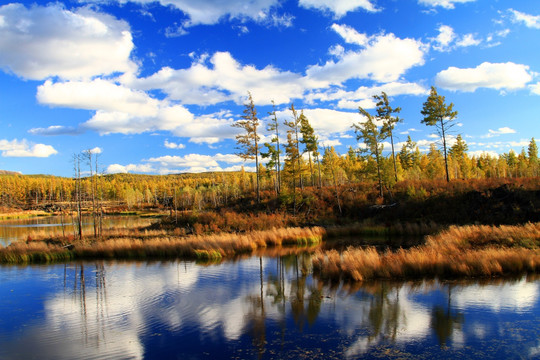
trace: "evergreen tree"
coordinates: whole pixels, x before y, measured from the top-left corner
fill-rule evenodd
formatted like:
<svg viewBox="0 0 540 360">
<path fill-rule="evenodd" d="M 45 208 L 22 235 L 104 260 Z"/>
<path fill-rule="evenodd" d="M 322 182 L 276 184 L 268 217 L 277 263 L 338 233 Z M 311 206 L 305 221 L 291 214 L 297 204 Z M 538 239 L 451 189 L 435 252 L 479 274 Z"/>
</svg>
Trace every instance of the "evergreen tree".
<svg viewBox="0 0 540 360">
<path fill-rule="evenodd" d="M 374 95 L 373 98 L 377 101 L 376 106 L 377 116 L 377 120 L 382 121 L 383 125 L 381 131 L 381 133 L 385 134 L 385 137 L 390 137 L 391 142 L 392 160 L 393 160 L 394 176 L 396 182 L 398 181 L 397 172 L 397 168 L 394 148 L 393 133 L 395 126 L 398 122 L 402 122 L 403 120 L 396 116 L 392 116 L 392 114 L 401 112 L 401 107 L 393 108 L 389 105 L 389 101 L 386 93 L 382 91 L 381 95 Z"/>
<path fill-rule="evenodd" d="M 242 129 L 246 132 L 236 136 L 237 148 L 242 151 L 236 154 L 244 160 L 251 160 L 255 159 L 256 163 L 256 192 L 257 202 L 260 203 L 260 190 L 259 167 L 259 147 L 258 143 L 260 139 L 259 135 L 257 133 L 257 129 L 259 125 L 259 120 L 257 116 L 257 113 L 251 93 L 248 91 L 248 101 L 245 105 L 244 114 L 242 117 L 243 120 L 236 121 L 232 126 Z"/>
<path fill-rule="evenodd" d="M 528 163 L 530 171 L 532 176 L 538 176 L 539 162 L 540 162 L 538 156 L 538 148 L 536 143 L 534 137 L 533 137 L 530 142 L 528 148 Z"/>
<path fill-rule="evenodd" d="M 295 157 L 297 164 L 297 168 L 295 174 L 297 174 L 299 178 L 299 183 L 301 188 L 303 188 L 303 183 L 301 173 L 301 166 L 299 142 L 300 122 L 300 118 L 297 113 L 292 103 L 290 109 L 293 115 L 292 121 L 285 121 L 284 123 L 288 128 L 287 132 L 288 140 L 288 146 L 296 146 L 295 154 L 299 154 Z M 291 134 L 291 139 L 292 143 L 289 143 L 289 134 Z M 293 179 L 293 184 L 295 183 L 295 179 Z M 289 150 L 289 155 L 291 152 Z"/>
<path fill-rule="evenodd" d="M 380 131 L 374 121 L 374 117 L 361 107 L 359 107 L 359 112 L 367 118 L 363 123 L 353 124 L 353 127 L 357 135 L 357 140 L 362 140 L 366 146 L 368 152 L 375 157 L 377 168 L 377 173 L 380 197 L 383 197 L 381 166 L 381 161 L 383 146 L 381 142 L 386 138 L 386 134 Z"/>
<path fill-rule="evenodd" d="M 449 176 L 447 152 L 447 132 L 455 125 L 453 122 L 457 116 L 457 111 L 453 111 L 453 102 L 446 106 L 445 101 L 445 97 L 438 95 L 436 88 L 432 86 L 431 89 L 430 94 L 424 104 L 421 113 L 424 117 L 421 122 L 429 126 L 435 126 L 442 141 L 445 166 L 446 178 L 447 182 L 449 182 Z"/>
<path fill-rule="evenodd" d="M 270 159 L 267 165 L 270 168 L 274 167 L 276 172 L 276 191 L 279 196 L 281 185 L 281 161 L 280 156 L 281 152 L 279 138 L 279 126 L 276 113 L 275 104 L 272 100 L 273 111 L 268 113 L 271 117 L 270 121 L 267 127 L 267 130 L 275 135 L 271 139 L 271 143 L 266 143 L 264 144 L 268 151 L 260 154 L 264 158 L 268 158 Z"/>
<path fill-rule="evenodd" d="M 320 189 L 321 185 L 321 176 L 319 156 L 318 145 L 318 139 L 314 132 L 314 131 L 306 116 L 302 112 L 300 116 L 300 125 L 301 123 L 300 131 L 302 135 L 301 143 L 305 145 L 305 152 L 307 152 L 309 157 L 309 162 L 311 178 L 311 185 L 313 186 L 314 182 L 313 177 L 313 172 L 311 156 L 312 154 L 317 161 L 319 177 L 318 185 Z"/>
<path fill-rule="evenodd" d="M 409 135 L 405 144 L 404 143 L 401 150 L 399 153 L 399 158 L 403 169 L 407 170 L 411 168 L 413 164 L 413 151 L 415 150 L 416 146 L 416 142 L 413 142 L 410 136 L 411 135 Z"/>
</svg>

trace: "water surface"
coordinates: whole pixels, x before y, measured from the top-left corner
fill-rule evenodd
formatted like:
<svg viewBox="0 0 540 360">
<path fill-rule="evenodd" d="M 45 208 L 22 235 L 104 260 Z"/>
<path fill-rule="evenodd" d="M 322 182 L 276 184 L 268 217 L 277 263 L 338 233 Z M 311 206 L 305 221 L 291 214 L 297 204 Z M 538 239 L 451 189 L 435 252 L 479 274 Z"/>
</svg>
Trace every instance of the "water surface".
<svg viewBox="0 0 540 360">
<path fill-rule="evenodd" d="M 0 246 L 6 246 L 15 241 L 22 240 L 26 240 L 36 235 L 52 235 L 67 236 L 74 235 L 76 226 L 73 226 L 73 218 L 69 216 L 47 216 L 41 217 L 36 217 L 21 219 L 0 220 Z M 124 228 L 128 229 L 140 226 L 147 226 L 157 220 L 150 218 L 142 218 L 138 216 L 104 216 L 102 225 L 104 229 L 113 228 Z M 83 233 L 93 233 L 93 219 L 90 217 L 83 217 Z"/>
<path fill-rule="evenodd" d="M 427 281 L 398 283 L 378 282 L 353 286 L 323 283 L 309 274 L 308 255 L 272 258 L 253 257 L 233 262 L 204 266 L 189 262 L 83 262 L 38 266 L 0 266 L 0 359 L 272 359 L 387 358 L 461 358 L 516 359 L 540 357 L 540 280 L 531 278 L 468 283 Z"/>
</svg>

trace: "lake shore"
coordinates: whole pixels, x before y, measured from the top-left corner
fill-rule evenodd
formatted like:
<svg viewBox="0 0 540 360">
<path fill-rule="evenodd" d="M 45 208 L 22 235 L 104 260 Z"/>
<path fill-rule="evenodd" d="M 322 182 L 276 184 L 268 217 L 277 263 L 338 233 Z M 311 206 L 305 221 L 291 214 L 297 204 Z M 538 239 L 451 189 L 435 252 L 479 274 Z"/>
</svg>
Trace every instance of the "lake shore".
<svg viewBox="0 0 540 360">
<path fill-rule="evenodd" d="M 335 280 L 341 279 L 359 281 L 378 279 L 481 277 L 491 277 L 515 274 L 540 272 L 540 222 L 514 226 L 453 226 L 436 234 L 425 236 L 425 244 L 408 248 L 391 249 L 384 240 L 379 240 L 379 249 L 359 239 L 357 243 L 353 243 L 343 251 L 332 249 L 323 249 L 319 246 L 332 232 L 340 234 L 340 228 L 325 229 L 321 227 L 310 227 L 278 228 L 240 233 L 222 233 L 202 235 L 181 235 L 176 231 L 158 230 L 109 230 L 102 239 L 85 238 L 67 243 L 57 239 L 48 238 L 14 243 L 0 250 L 0 263 L 9 264 L 41 263 L 82 259 L 188 259 L 204 261 L 219 261 L 241 255 L 251 254 L 262 249 L 303 246 L 315 253 L 312 258 L 314 272 L 320 277 Z M 341 233 L 348 231 L 342 228 Z"/>
</svg>

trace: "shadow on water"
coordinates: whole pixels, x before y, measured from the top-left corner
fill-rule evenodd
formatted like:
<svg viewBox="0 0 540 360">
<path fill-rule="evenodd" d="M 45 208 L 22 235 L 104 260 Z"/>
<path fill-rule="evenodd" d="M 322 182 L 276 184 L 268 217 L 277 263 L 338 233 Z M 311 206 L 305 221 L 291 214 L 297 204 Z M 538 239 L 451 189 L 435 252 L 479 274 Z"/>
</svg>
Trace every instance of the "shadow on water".
<svg viewBox="0 0 540 360">
<path fill-rule="evenodd" d="M 265 359 L 282 358 L 307 359 L 392 357 L 437 358 L 537 358 L 540 354 L 540 280 L 538 276 L 510 279 L 441 282 L 436 280 L 401 282 L 329 283 L 312 276 L 310 253 L 271 257 L 256 256 L 205 266 L 183 261 L 131 262 L 112 261 L 76 262 L 46 266 L 0 266 L 0 359 L 33 358 L 52 359 L 117 358 L 141 359 L 176 358 L 212 359 L 249 358 Z"/>
</svg>

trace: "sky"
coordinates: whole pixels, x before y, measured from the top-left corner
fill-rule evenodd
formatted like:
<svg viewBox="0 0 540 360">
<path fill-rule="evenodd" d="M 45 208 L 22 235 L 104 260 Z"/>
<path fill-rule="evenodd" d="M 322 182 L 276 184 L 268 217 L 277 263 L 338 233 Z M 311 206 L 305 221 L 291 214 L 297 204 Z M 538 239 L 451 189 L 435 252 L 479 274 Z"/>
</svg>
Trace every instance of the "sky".
<svg viewBox="0 0 540 360">
<path fill-rule="evenodd" d="M 322 146 L 333 146 L 340 153 L 359 146 L 351 124 L 365 121 L 358 111 L 359 106 L 375 114 L 373 96 L 386 92 L 393 107 L 400 107 L 403 121 L 395 127 L 395 140 L 399 149 L 409 135 L 424 152 L 437 140 L 436 129 L 422 124 L 421 108 L 432 85 L 459 112 L 449 140 L 460 134 L 468 145 L 470 156 L 485 152 L 494 155 L 526 149 L 532 137 L 540 139 L 540 13 L 538 0 L 160 0 L 91 0 L 16 2 L 3 1 L 0 9 L 0 169 L 30 174 L 73 175 L 73 156 L 87 149 L 98 155 L 100 172 L 158 174 L 253 169 L 254 164 L 238 158 L 235 139 L 240 130 L 230 126 L 241 117 L 250 91 L 261 122 L 262 143 L 271 139 L 265 128 L 274 102 L 279 121 L 291 121 L 291 104 L 309 118 Z"/>
</svg>

